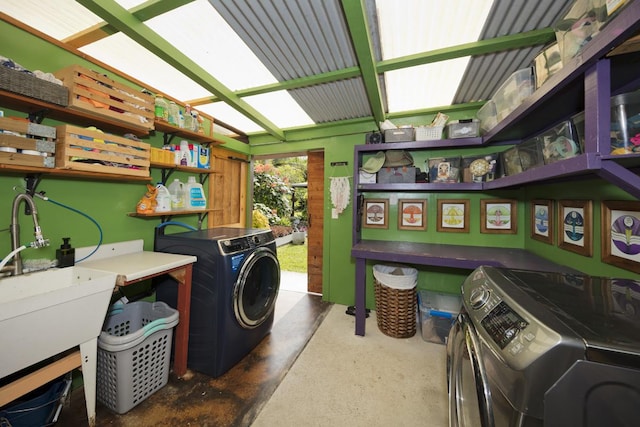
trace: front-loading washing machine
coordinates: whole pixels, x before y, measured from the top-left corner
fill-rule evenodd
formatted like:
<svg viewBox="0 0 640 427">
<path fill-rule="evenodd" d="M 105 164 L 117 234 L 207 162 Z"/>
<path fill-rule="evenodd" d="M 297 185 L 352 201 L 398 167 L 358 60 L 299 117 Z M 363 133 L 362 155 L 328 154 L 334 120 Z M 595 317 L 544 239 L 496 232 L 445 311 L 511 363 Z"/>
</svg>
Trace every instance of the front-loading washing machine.
<svg viewBox="0 0 640 427">
<path fill-rule="evenodd" d="M 169 234 L 164 232 L 164 227 L 157 227 L 154 251 L 197 256 L 197 260 L 193 267 L 188 354 L 188 367 L 199 372 L 215 377 L 221 376 L 248 354 L 268 335 L 273 325 L 275 304 L 278 294 L 280 282 L 280 271 L 275 240 L 271 230 L 222 227 Z M 163 279 L 156 283 L 156 299 L 167 303 L 173 307 L 177 306 L 177 291 L 174 283 L 167 283 L 170 279 Z"/>
</svg>

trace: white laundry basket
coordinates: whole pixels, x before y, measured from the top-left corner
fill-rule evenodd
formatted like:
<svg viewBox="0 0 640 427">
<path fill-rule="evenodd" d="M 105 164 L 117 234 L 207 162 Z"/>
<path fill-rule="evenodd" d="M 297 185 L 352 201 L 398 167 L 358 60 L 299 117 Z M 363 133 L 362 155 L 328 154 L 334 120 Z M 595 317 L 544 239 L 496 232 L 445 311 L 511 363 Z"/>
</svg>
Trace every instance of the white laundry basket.
<svg viewBox="0 0 640 427">
<path fill-rule="evenodd" d="M 150 302 L 141 301 L 122 305 L 114 305 L 109 312 L 98 341 L 97 374 L 97 399 L 110 409 L 119 414 L 125 413 L 164 386 L 168 381 L 173 329 L 179 320 L 178 310 L 173 309 L 163 302 Z"/>
</svg>

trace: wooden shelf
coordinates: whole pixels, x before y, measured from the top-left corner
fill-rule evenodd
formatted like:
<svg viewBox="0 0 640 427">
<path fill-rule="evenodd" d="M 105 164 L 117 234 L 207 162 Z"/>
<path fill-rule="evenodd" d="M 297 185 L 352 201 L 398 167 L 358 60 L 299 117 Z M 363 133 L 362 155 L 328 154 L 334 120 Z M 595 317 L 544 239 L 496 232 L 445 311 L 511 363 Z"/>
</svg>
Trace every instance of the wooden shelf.
<svg viewBox="0 0 640 427">
<path fill-rule="evenodd" d="M 0 164 L 0 172 L 10 174 L 28 174 L 47 175 L 59 177 L 70 178 L 98 179 L 108 181 L 140 181 L 147 182 L 151 181 L 151 177 L 140 177 L 129 175 L 123 175 L 108 173 L 71 170 L 55 168 L 33 167 L 5 164 Z"/>
<path fill-rule="evenodd" d="M 224 143 L 217 140 L 213 137 L 207 136 L 203 134 L 191 131 L 171 125 L 164 121 L 156 119 L 154 123 L 155 130 L 163 133 L 171 138 L 178 137 L 202 144 L 211 145 L 219 145 Z"/>
<path fill-rule="evenodd" d="M 100 116 L 85 112 L 27 97 L 4 90 L 0 89 L 0 105 L 7 108 L 24 112 L 28 114 L 36 114 L 59 121 L 73 123 L 84 127 L 94 126 L 104 131 L 123 134 L 126 133 L 132 133 L 139 137 L 149 136 L 149 129 L 142 126 L 136 126 L 130 123 L 105 116 Z"/>
</svg>

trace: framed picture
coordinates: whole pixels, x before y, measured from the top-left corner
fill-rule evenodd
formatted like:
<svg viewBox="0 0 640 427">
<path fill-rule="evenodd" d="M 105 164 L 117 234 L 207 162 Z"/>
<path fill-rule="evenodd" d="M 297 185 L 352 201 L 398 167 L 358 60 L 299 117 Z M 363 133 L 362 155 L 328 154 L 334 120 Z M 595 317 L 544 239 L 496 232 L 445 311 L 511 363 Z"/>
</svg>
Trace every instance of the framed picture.
<svg viewBox="0 0 640 427">
<path fill-rule="evenodd" d="M 363 220 L 363 228 L 388 228 L 388 199 L 364 199 Z"/>
<path fill-rule="evenodd" d="M 531 200 L 531 238 L 551 245 L 554 243 L 553 234 L 553 217 L 553 202 L 550 200 Z"/>
<path fill-rule="evenodd" d="M 563 249 L 585 256 L 592 256 L 592 202 L 589 200 L 563 200 L 558 202 L 558 246 Z"/>
<path fill-rule="evenodd" d="M 400 199 L 398 202 L 398 230 L 425 230 L 427 221 L 427 200 L 407 199 Z"/>
<path fill-rule="evenodd" d="M 452 199 L 439 199 L 437 202 L 437 231 L 448 232 L 458 232 L 469 233 L 469 200 L 465 199 L 460 199 L 456 200 Z"/>
<path fill-rule="evenodd" d="M 517 201 L 510 199 L 480 199 L 481 207 L 481 233 L 513 234 L 517 233 Z"/>
<path fill-rule="evenodd" d="M 640 273 L 640 202 L 636 201 L 602 201 L 601 207 L 602 219 L 601 231 L 602 249 L 602 261 L 612 265 L 638 273 Z"/>
</svg>

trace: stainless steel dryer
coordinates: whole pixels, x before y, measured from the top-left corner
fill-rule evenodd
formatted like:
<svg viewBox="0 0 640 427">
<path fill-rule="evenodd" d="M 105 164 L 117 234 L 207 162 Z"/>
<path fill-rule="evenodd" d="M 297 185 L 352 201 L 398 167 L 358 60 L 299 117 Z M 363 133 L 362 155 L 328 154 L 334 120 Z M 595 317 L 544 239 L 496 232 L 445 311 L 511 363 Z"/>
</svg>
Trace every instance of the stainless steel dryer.
<svg viewBox="0 0 640 427">
<path fill-rule="evenodd" d="M 214 377 L 222 375 L 253 350 L 270 331 L 273 324 L 275 303 L 278 295 L 280 280 L 280 268 L 277 256 L 275 240 L 270 230 L 221 227 L 165 235 L 163 227 L 155 234 L 155 251 L 198 256 L 193 267 L 189 340 L 188 367 Z M 156 283 L 156 298 L 176 308 L 177 297 L 175 284 Z"/>
<path fill-rule="evenodd" d="M 449 380 L 450 426 L 546 426 L 599 426 L 616 427 L 637 425 L 640 418 L 640 282 L 626 279 L 613 279 L 580 275 L 504 269 L 484 266 L 475 270 L 462 284 L 463 309 L 450 332 L 447 347 Z"/>
</svg>

